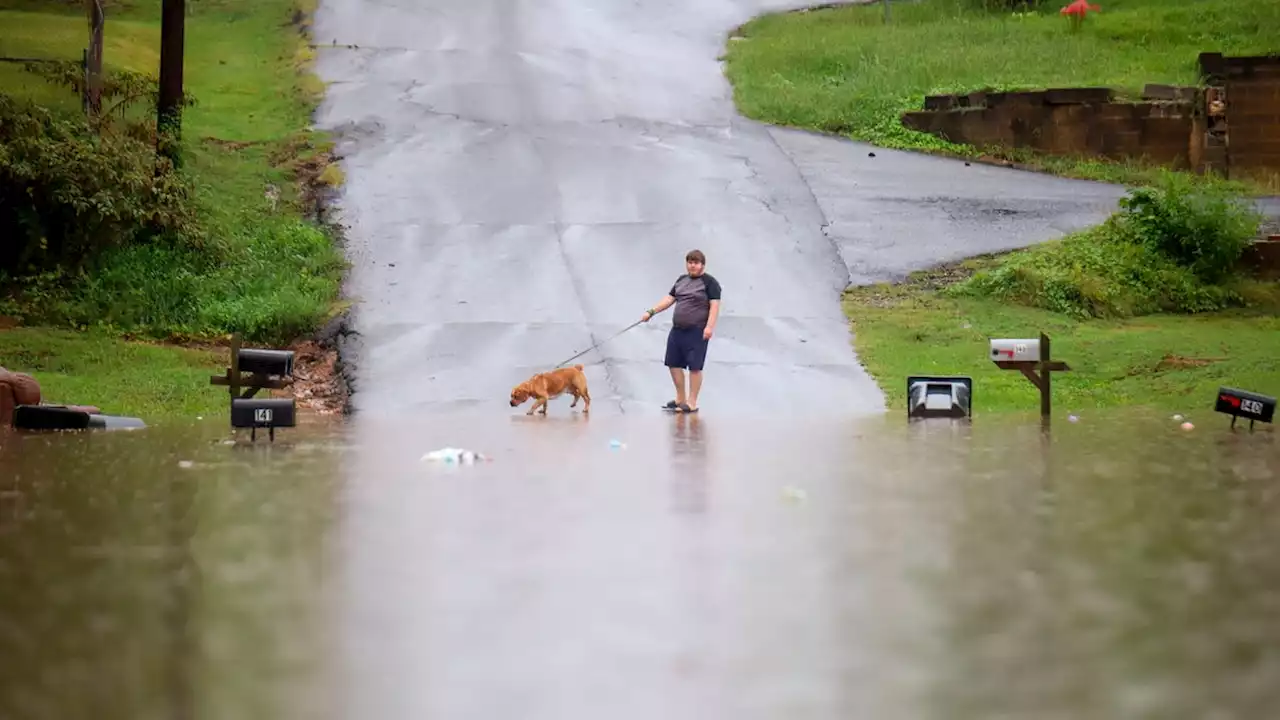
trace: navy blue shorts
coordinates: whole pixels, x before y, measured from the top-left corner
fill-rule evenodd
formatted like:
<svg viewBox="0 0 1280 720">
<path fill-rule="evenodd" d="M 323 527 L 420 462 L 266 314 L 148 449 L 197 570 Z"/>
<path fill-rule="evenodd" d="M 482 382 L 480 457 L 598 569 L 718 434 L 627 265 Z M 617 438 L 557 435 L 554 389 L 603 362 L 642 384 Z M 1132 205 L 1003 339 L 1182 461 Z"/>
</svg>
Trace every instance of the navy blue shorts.
<svg viewBox="0 0 1280 720">
<path fill-rule="evenodd" d="M 704 327 L 682 328 L 671 327 L 668 338 L 664 363 L 667 367 L 678 368 L 686 368 L 691 371 L 702 371 L 709 343 L 703 336 Z"/>
</svg>

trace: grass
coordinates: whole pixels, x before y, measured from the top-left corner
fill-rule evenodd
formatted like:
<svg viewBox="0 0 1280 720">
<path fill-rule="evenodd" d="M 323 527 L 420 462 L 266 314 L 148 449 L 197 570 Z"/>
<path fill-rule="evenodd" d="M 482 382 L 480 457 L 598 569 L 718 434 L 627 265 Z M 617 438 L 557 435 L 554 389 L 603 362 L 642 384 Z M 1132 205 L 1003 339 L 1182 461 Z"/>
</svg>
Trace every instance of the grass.
<svg viewBox="0 0 1280 720">
<path fill-rule="evenodd" d="M 1136 317 L 1077 319 L 1065 314 L 983 297 L 948 296 L 947 291 L 980 271 L 1001 266 L 1017 254 L 977 258 L 950 267 L 912 274 L 906 281 L 851 289 L 844 298 L 845 312 L 850 316 L 860 359 L 884 391 L 890 407 L 903 410 L 907 375 L 968 375 L 975 381 L 975 413 L 1021 411 L 1038 414 L 1038 391 L 1018 372 L 997 369 L 988 358 L 989 338 L 1034 338 L 1044 331 L 1051 339 L 1053 357 L 1070 363 L 1071 371 L 1053 375 L 1054 406 L 1062 413 L 1126 406 L 1145 406 L 1173 412 L 1205 407 L 1220 385 L 1231 385 L 1275 395 L 1280 390 L 1280 288 L 1271 282 L 1268 293 L 1257 294 L 1252 307 L 1194 314 L 1154 314 Z M 1051 243 L 1030 252 L 1059 253 L 1061 243 Z"/>
<path fill-rule="evenodd" d="M 0 333 L 0 358 L 11 358 L 10 369 L 32 371 L 53 397 L 68 393 L 77 401 L 155 417 L 171 404 L 180 414 L 203 407 L 209 398 L 207 368 L 196 370 L 191 350 L 139 347 L 120 338 L 129 335 L 159 339 L 219 339 L 238 331 L 251 341 L 278 346 L 306 336 L 343 308 L 337 297 L 345 261 L 328 230 L 310 217 L 315 204 L 307 189 L 342 181 L 327 164 L 329 139 L 308 129 L 323 87 L 307 68 L 311 57 L 305 37 L 293 21 L 311 9 L 309 0 L 207 0 L 187 5 L 185 88 L 198 102 L 183 115 L 184 170 L 195 184 L 202 223 L 216 241 L 216 251 L 137 246 L 107 255 L 87 278 L 51 278 L 25 283 L 21 295 L 0 300 L 0 312 L 34 328 Z M 0 0 L 0 56 L 78 60 L 89 35 L 82 3 L 68 0 Z M 104 66 L 159 74 L 160 2 L 107 2 Z M 70 113 L 79 113 L 79 98 L 68 89 L 52 86 L 12 63 L 0 63 L 0 91 Z M 57 368 L 24 366 L 35 347 L 67 357 Z M 138 364 L 136 373 L 95 360 L 107 352 L 114 336 L 116 352 Z M 94 330 L 82 336 L 64 333 L 63 329 Z M 276 202 L 267 197 L 271 188 L 279 190 Z"/>
<path fill-rule="evenodd" d="M 78 327 L 94 325 L 157 337 L 208 338 L 239 331 L 251 340 L 281 344 L 305 335 L 341 309 L 337 296 L 344 264 L 341 253 L 323 228 L 304 218 L 309 203 L 302 186 L 324 177 L 329 141 L 308 129 L 319 87 L 300 61 L 307 58 L 305 38 L 289 23 L 299 6 L 297 0 L 215 0 L 190 7 L 186 31 L 185 88 L 198 103 L 183 114 L 184 167 L 196 185 L 200 215 L 219 248 L 217 257 L 201 251 L 172 252 L 150 247 L 134 247 L 108 255 L 90 278 L 68 283 L 61 277 L 27 288 L 25 297 L 0 309 L 22 320 Z M 0 11 L 0 48 L 6 53 L 20 52 L 58 59 L 77 58 L 87 33 L 83 14 Z M 105 66 L 158 73 L 159 5 L 147 3 L 107 11 Z M 21 82 L 0 86 L 1 91 L 33 98 L 69 112 L 77 111 L 79 99 L 69 91 L 40 86 L 39 79 L 24 73 Z M 278 202 L 268 198 L 272 187 L 279 193 Z M 60 10 L 63 2 L 46 4 Z"/>
<path fill-rule="evenodd" d="M 18 328 L 0 332 L 0 366 L 34 375 L 40 383 L 44 403 L 96 405 L 106 414 L 138 417 L 151 424 L 180 419 L 222 415 L 226 412 L 226 389 L 209 385 L 209 376 L 224 370 L 225 359 L 210 352 L 144 343 L 125 343 L 112 335 L 98 331 L 78 332 L 40 328 Z"/>
<path fill-rule="evenodd" d="M 85 17 L 27 11 L 0 11 L 0 57 L 61 60 L 78 59 L 80 50 L 86 45 L 87 33 Z M 158 67 L 160 32 L 157 24 L 128 20 L 117 20 L 110 23 L 108 32 L 104 33 L 104 64 L 108 69 L 121 68 L 139 72 L 152 71 Z M 16 63 L 0 63 L 0 89 L 7 93 L 29 97 L 42 105 L 73 110 L 78 107 L 78 99 L 64 89 L 56 87 L 25 71 Z"/>
<path fill-rule="evenodd" d="M 1015 90 L 1071 86 L 1110 86 L 1123 96 L 1137 97 L 1146 83 L 1193 85 L 1199 82 L 1197 56 L 1205 51 L 1239 54 L 1262 54 L 1278 50 L 1275 29 L 1280 27 L 1280 4 L 1242 0 L 1100 0 L 1101 13 L 1090 14 L 1081 31 L 1073 34 L 1058 11 L 1064 3 L 1044 3 L 1040 12 L 1018 15 L 974 10 L 975 0 L 923 0 L 917 3 L 895 3 L 886 26 L 881 5 L 766 15 L 745 24 L 730 41 L 724 59 L 739 110 L 760 121 L 839 134 L 881 146 L 980 157 L 983 151 L 904 128 L 899 121 L 904 112 L 921 109 L 925 95 L 983 89 Z M 1115 182 L 1144 183 L 1155 169 L 1140 163 L 1034 156 L 1028 152 L 1007 152 L 1006 158 L 1059 174 Z"/>
</svg>

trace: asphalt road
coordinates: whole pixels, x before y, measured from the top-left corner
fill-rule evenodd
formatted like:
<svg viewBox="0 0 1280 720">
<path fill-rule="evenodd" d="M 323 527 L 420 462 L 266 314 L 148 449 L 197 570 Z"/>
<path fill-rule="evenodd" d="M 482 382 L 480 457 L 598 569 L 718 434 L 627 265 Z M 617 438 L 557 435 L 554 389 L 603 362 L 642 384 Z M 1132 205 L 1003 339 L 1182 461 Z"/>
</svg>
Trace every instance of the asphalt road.
<svg viewBox="0 0 1280 720">
<path fill-rule="evenodd" d="M 701 405 L 723 412 L 775 415 L 874 415 L 884 410 L 881 393 L 856 360 L 838 298 L 848 283 L 886 279 L 944 260 L 1041 241 L 1101 220 L 1113 207 L 1119 188 L 882 150 L 872 159 L 862 144 L 763 126 L 737 116 L 718 60 L 728 30 L 761 12 L 800 3 L 729 1 L 689 4 L 649 0 L 622 4 L 563 0 L 533 2 L 324 0 L 316 19 L 320 75 L 332 84 L 318 124 L 338 132 L 346 186 L 338 208 L 355 265 L 347 291 L 359 301 L 345 358 L 354 368 L 353 406 L 358 413 L 506 412 L 510 387 L 633 323 L 682 274 L 684 252 L 697 246 L 724 287 L 723 314 L 710 350 Z M 669 313 L 584 356 L 597 413 L 655 412 L 673 393 L 662 358 Z"/>
</svg>

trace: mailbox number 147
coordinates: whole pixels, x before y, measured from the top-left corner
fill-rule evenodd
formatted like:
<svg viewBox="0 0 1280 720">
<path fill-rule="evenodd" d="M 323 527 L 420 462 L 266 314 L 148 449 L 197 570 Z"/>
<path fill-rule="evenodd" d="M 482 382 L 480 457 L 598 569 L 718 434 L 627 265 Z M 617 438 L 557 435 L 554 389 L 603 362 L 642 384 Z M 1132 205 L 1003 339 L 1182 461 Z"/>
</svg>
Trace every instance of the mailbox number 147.
<svg viewBox="0 0 1280 720">
<path fill-rule="evenodd" d="M 1260 401 L 1249 399 L 1241 399 L 1241 410 L 1247 413 L 1261 415 L 1263 410 L 1263 405 Z"/>
</svg>

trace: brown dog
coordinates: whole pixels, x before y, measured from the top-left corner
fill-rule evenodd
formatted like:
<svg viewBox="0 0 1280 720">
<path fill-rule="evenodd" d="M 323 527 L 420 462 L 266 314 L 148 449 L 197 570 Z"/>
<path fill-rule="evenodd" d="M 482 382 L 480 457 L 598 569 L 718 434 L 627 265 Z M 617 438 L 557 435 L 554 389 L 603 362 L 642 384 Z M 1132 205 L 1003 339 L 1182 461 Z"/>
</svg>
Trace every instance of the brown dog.
<svg viewBox="0 0 1280 720">
<path fill-rule="evenodd" d="M 585 399 L 584 413 L 589 413 L 590 399 L 586 377 L 583 371 L 583 365 L 578 364 L 571 367 L 554 370 L 550 372 L 536 374 L 512 389 L 510 403 L 511 407 L 517 407 L 532 397 L 536 400 L 526 414 L 531 415 L 541 407 L 542 414 L 546 414 L 548 400 L 567 392 L 575 397 L 569 408 L 575 407 L 580 399 Z"/>
</svg>

